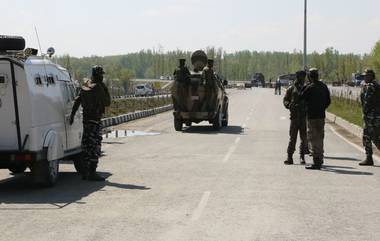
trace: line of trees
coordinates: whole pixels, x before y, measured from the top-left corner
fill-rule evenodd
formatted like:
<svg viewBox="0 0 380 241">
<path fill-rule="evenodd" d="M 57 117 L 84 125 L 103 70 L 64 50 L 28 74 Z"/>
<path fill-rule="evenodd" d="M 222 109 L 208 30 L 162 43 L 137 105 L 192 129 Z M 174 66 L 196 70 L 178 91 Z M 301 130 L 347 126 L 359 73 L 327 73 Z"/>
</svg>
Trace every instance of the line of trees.
<svg viewBox="0 0 380 241">
<path fill-rule="evenodd" d="M 77 58 L 66 55 L 57 58 L 57 62 L 69 69 L 76 79 L 81 79 L 90 76 L 91 67 L 96 64 L 100 64 L 104 66 L 106 74 L 106 79 L 113 79 L 120 87 L 127 88 L 128 82 L 131 78 L 158 78 L 162 76 L 171 76 L 175 67 L 178 65 L 178 58 L 186 58 L 189 66 L 190 63 L 191 52 L 179 50 L 173 51 L 164 51 L 161 47 L 157 49 L 145 50 L 135 53 L 131 53 L 123 55 L 102 57 L 96 56 Z M 240 51 L 232 53 L 228 53 L 221 48 L 209 47 L 205 49 L 210 59 L 214 59 L 216 71 L 229 80 L 249 80 L 256 72 L 260 72 L 265 75 L 267 80 L 271 79 L 275 79 L 282 74 L 292 73 L 302 68 L 302 52 L 298 51 L 289 52 L 272 52 Z M 327 81 L 346 81 L 351 80 L 352 73 L 360 72 L 366 67 L 370 67 L 377 70 L 380 75 L 380 40 L 375 46 L 370 54 L 365 55 L 351 54 L 342 54 L 333 48 L 328 48 L 322 53 L 312 52 L 308 57 L 310 67 L 316 67 L 320 69 L 322 74 L 322 78 Z"/>
</svg>

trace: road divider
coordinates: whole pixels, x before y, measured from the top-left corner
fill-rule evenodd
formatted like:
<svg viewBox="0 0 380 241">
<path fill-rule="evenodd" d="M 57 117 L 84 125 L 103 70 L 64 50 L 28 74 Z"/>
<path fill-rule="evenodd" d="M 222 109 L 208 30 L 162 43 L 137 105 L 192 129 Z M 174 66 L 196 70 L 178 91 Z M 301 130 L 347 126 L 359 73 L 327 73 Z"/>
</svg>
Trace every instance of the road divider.
<svg viewBox="0 0 380 241">
<path fill-rule="evenodd" d="M 358 137 L 361 138 L 362 138 L 363 132 L 363 128 L 360 127 L 347 121 L 342 118 L 331 113 L 327 112 L 326 115 L 326 119 L 331 122 L 334 123 L 347 131 L 353 135 Z"/>
<path fill-rule="evenodd" d="M 103 128 L 105 128 L 125 123 L 131 121 L 151 116 L 165 112 L 169 111 L 173 109 L 173 105 L 167 105 L 160 107 L 154 108 L 147 110 L 138 111 L 121 115 L 114 117 L 105 118 L 101 120 Z"/>
</svg>

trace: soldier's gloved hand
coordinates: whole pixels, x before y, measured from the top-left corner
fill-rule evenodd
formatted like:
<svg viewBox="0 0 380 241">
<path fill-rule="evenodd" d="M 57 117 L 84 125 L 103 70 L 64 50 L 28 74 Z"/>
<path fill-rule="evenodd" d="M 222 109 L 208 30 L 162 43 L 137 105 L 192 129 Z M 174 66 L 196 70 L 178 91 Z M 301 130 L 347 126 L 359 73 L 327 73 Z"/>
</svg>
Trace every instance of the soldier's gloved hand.
<svg viewBox="0 0 380 241">
<path fill-rule="evenodd" d="M 69 124 L 72 125 L 74 121 L 74 117 L 72 114 L 69 119 Z"/>
</svg>

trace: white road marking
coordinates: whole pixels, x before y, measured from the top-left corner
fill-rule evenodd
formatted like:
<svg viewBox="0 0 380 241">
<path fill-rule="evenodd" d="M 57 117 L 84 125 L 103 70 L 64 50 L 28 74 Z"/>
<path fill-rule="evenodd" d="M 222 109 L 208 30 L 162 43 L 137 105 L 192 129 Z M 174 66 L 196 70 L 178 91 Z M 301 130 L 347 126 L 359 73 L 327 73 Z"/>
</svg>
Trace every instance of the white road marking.
<svg viewBox="0 0 380 241">
<path fill-rule="evenodd" d="M 223 163 L 226 163 L 230 158 L 237 148 L 237 146 L 241 139 L 240 137 L 237 137 L 235 140 L 233 145 L 231 146 L 230 147 L 228 151 L 223 160 Z"/>
<path fill-rule="evenodd" d="M 329 127 L 332 132 L 337 136 L 356 149 L 360 152 L 365 154 L 365 152 L 364 148 L 354 143 L 353 143 L 349 140 L 340 134 L 330 125 Z M 374 155 L 373 158 L 378 162 L 380 162 L 380 159 L 378 157 Z"/>
<path fill-rule="evenodd" d="M 223 160 L 223 163 L 226 163 L 230 158 L 235 151 L 237 147 L 236 145 L 232 145 L 229 149 L 229 150 L 225 156 Z"/>
<path fill-rule="evenodd" d="M 203 212 L 203 211 L 207 205 L 211 192 L 207 191 L 203 193 L 203 195 L 196 209 L 195 209 L 191 219 L 191 221 L 197 221 L 201 216 Z"/>
</svg>

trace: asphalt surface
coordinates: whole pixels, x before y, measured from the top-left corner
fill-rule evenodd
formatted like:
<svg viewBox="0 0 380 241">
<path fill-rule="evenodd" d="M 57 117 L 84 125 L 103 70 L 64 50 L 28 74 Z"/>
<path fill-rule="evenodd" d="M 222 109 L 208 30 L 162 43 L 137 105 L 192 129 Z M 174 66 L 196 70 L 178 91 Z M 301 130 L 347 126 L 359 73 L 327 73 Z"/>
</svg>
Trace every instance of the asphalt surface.
<svg viewBox="0 0 380 241">
<path fill-rule="evenodd" d="M 256 89 L 232 91 L 230 98 L 230 126 L 217 133 L 205 123 L 191 127 L 182 132 L 174 132 L 171 112 L 116 127 L 120 130 L 129 130 L 125 138 L 106 138 L 104 148 L 107 155 L 101 159 L 99 170 L 109 177 L 106 183 L 83 182 L 69 163 L 61 165 L 61 175 L 58 185 L 51 189 L 39 189 L 31 184 L 29 175 L 10 176 L 8 171 L 0 170 L 0 240 L 90 240 L 106 240 L 219 241 L 245 240 L 249 241 L 288 240 L 380 240 L 380 167 L 359 167 L 358 162 L 364 156 L 360 149 L 347 142 L 326 126 L 326 167 L 320 171 L 307 171 L 301 165 L 284 166 L 288 136 L 288 113 L 282 106 L 282 97 L 273 95 L 273 90 Z"/>
</svg>

